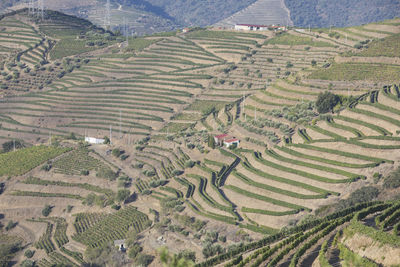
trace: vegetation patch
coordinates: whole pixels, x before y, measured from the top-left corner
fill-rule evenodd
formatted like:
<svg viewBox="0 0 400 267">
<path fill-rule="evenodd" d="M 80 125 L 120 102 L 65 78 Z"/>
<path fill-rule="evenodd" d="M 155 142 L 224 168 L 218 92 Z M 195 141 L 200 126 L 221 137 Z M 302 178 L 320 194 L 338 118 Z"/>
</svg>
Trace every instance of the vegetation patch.
<svg viewBox="0 0 400 267">
<path fill-rule="evenodd" d="M 327 42 L 318 41 L 314 41 L 311 37 L 306 37 L 294 35 L 286 33 L 281 34 L 275 37 L 266 41 L 266 44 L 277 45 L 304 45 L 318 47 L 334 47 L 334 45 Z"/>
<path fill-rule="evenodd" d="M 37 146 L 33 146 L 33 147 L 21 149 L 16 151 L 0 154 L 0 176 L 6 175 L 11 176 L 22 175 L 50 159 L 54 158 L 66 152 L 71 149 L 58 147 Z"/>
<path fill-rule="evenodd" d="M 338 81 L 356 81 L 363 80 L 377 82 L 398 82 L 400 79 L 400 66 L 389 65 L 383 64 L 368 64 L 346 63 L 334 63 L 327 69 L 320 69 L 315 71 L 308 77 L 311 79 L 316 79 Z"/>
</svg>

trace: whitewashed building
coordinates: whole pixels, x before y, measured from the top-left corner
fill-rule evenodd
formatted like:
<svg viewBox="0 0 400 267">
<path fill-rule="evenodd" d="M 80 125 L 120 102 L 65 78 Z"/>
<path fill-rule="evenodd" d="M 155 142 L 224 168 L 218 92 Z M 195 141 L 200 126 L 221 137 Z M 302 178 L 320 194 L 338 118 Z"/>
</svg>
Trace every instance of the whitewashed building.
<svg viewBox="0 0 400 267">
<path fill-rule="evenodd" d="M 91 144 L 102 144 L 106 141 L 104 139 L 100 139 L 91 137 L 85 137 L 85 142 L 87 142 Z"/>
<path fill-rule="evenodd" d="M 244 24 L 236 24 L 235 26 L 235 30 L 244 31 L 264 31 L 268 30 L 268 26 L 266 25 L 262 25 Z"/>
</svg>

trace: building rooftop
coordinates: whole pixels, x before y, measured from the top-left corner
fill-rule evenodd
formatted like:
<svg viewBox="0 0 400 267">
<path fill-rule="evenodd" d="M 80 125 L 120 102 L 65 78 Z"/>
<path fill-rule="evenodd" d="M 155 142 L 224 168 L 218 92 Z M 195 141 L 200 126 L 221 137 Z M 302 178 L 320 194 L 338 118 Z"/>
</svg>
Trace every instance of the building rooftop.
<svg viewBox="0 0 400 267">
<path fill-rule="evenodd" d="M 247 24 L 236 24 L 237 26 L 241 26 L 256 27 L 269 27 L 266 25 L 261 25 Z"/>
<path fill-rule="evenodd" d="M 215 138 L 220 139 L 228 136 L 228 134 L 223 134 L 215 136 Z"/>
<path fill-rule="evenodd" d="M 225 143 L 230 143 L 239 141 L 240 140 L 236 138 L 232 138 L 232 139 L 225 140 Z"/>
</svg>

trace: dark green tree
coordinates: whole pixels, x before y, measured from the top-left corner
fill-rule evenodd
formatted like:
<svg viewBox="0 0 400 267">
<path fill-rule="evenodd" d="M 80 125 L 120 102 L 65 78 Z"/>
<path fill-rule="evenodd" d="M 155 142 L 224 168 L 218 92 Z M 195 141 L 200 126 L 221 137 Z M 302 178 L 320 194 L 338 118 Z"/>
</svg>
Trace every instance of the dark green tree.
<svg viewBox="0 0 400 267">
<path fill-rule="evenodd" d="M 13 150 L 14 148 L 14 141 L 15 143 L 15 148 L 18 149 L 23 148 L 24 146 L 21 141 L 15 140 L 16 141 L 11 140 L 13 141 L 9 141 L 2 144 L 3 151 L 5 152 L 9 152 Z"/>
<path fill-rule="evenodd" d="M 317 111 L 320 113 L 326 113 L 332 111 L 332 110 L 340 101 L 340 97 L 330 92 L 323 92 L 325 93 L 320 93 L 316 102 Z"/>
<path fill-rule="evenodd" d="M 208 146 L 213 149 L 215 148 L 215 141 L 213 136 L 211 135 L 209 135 L 208 142 Z"/>
</svg>

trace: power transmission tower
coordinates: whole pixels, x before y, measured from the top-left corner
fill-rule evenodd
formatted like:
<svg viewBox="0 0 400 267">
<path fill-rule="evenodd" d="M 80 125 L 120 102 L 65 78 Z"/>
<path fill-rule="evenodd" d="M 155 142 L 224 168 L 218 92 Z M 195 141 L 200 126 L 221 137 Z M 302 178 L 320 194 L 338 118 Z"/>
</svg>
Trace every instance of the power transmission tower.
<svg viewBox="0 0 400 267">
<path fill-rule="evenodd" d="M 123 17 L 123 26 L 124 24 L 123 28 L 124 26 L 123 31 L 124 36 L 125 34 L 127 46 L 129 46 L 129 32 L 127 22 L 125 17 Z"/>
<path fill-rule="evenodd" d="M 106 30 L 110 30 L 111 24 L 111 19 L 110 8 L 111 10 L 110 0 L 107 0 L 105 8 L 105 15 L 104 28 L 105 26 Z"/>
<path fill-rule="evenodd" d="M 40 2 L 39 1 L 40 11 L 41 18 L 43 21 L 44 17 L 44 11 L 45 7 L 44 6 L 44 1 L 46 0 L 39 0 Z"/>
<path fill-rule="evenodd" d="M 29 0 L 29 4 L 28 8 L 29 12 L 30 15 L 34 15 L 35 13 L 35 5 L 34 0 Z"/>
</svg>

